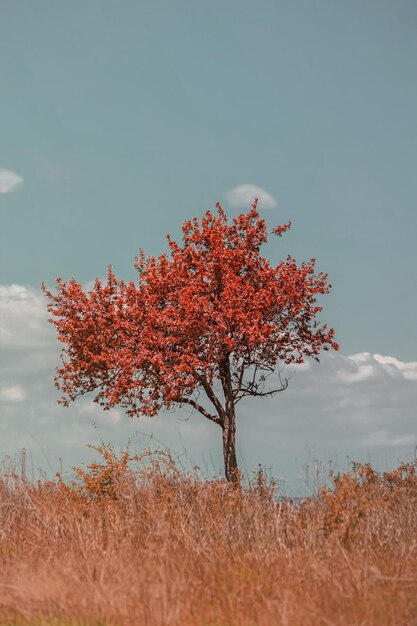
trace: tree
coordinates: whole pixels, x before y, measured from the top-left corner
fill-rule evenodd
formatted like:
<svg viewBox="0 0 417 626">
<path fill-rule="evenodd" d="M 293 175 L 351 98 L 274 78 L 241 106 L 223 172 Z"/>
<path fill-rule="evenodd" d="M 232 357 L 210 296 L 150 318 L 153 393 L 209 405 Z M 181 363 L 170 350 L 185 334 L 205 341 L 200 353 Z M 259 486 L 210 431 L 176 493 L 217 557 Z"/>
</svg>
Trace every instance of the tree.
<svg viewBox="0 0 417 626">
<path fill-rule="evenodd" d="M 288 378 L 281 378 L 282 366 L 302 363 L 306 357 L 318 358 L 320 350 L 339 349 L 334 340 L 334 330 L 318 323 L 316 316 L 323 308 L 316 305 L 316 295 L 328 293 L 327 274 L 315 273 L 315 259 L 299 264 L 290 256 L 275 267 L 260 254 L 260 248 L 268 239 L 265 221 L 259 217 L 256 198 L 249 211 L 236 217 L 229 223 L 225 211 L 217 204 L 217 216 L 207 211 L 200 222 L 195 218 L 183 224 L 182 246 L 167 236 L 171 254 L 147 258 L 141 249 L 134 263 L 139 275 L 137 284 L 118 280 L 109 265 L 105 284 L 97 279 L 88 293 L 73 279 L 68 282 L 57 279 L 55 295 L 42 284 L 59 338 L 65 345 L 62 351 L 62 367 L 56 369 L 55 385 L 64 393 L 59 402 L 67 406 L 80 395 L 95 391 L 94 401 L 106 409 L 119 405 L 131 416 L 154 416 L 162 407 L 188 404 L 222 429 L 225 474 L 228 481 L 236 482 L 239 478 L 235 447 L 236 405 L 246 396 L 269 397 L 288 388 Z M 290 222 L 275 228 L 270 234 L 281 236 L 292 226 Z M 278 383 L 270 388 L 268 378 L 278 367 Z"/>
</svg>

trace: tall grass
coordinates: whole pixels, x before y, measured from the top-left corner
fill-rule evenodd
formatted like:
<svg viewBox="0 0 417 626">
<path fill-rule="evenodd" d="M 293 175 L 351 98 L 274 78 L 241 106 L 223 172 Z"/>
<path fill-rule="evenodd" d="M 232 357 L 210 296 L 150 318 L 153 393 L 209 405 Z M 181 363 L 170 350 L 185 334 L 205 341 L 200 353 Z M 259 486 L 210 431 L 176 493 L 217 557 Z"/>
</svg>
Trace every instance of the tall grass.
<svg viewBox="0 0 417 626">
<path fill-rule="evenodd" d="M 203 481 L 180 471 L 167 451 L 131 456 L 127 450 L 118 456 L 110 445 L 98 448 L 101 460 L 77 472 L 78 480 L 68 485 L 59 478 L 32 483 L 14 473 L 3 474 L 0 484 L 0 624 L 14 626 L 175 626 L 356 626 L 415 626 L 417 622 L 417 535 L 416 531 L 417 487 L 416 462 L 401 466 L 395 472 L 379 475 L 368 465 L 353 467 L 352 472 L 334 478 L 334 489 L 323 489 L 318 497 L 307 499 L 299 505 L 276 499 L 275 489 L 260 471 L 253 486 L 239 489 L 222 481 Z"/>
</svg>

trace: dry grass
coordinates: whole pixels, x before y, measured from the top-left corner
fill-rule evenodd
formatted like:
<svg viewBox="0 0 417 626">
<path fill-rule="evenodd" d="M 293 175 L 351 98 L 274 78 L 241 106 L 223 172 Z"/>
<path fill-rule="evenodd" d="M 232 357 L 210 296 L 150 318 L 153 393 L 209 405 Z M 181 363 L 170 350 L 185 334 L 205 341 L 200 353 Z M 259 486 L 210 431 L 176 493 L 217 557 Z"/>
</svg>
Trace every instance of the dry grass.
<svg viewBox="0 0 417 626">
<path fill-rule="evenodd" d="M 148 454 L 148 462 L 128 454 L 116 456 L 110 445 L 99 448 L 103 462 L 92 464 L 86 472 L 78 471 L 78 485 L 66 485 L 59 479 L 34 485 L 18 476 L 4 475 L 0 483 L 0 624 L 12 626 L 279 626 L 355 626 L 417 626 L 417 538 L 416 527 L 417 493 L 416 463 L 405 465 L 390 474 L 378 475 L 368 466 L 355 466 L 352 472 L 335 479 L 334 491 L 327 490 L 298 506 L 275 499 L 274 489 L 260 472 L 255 487 L 240 490 L 221 481 L 203 482 L 179 472 L 167 452 Z M 132 460 L 140 466 L 133 474 L 131 467 Z"/>
</svg>

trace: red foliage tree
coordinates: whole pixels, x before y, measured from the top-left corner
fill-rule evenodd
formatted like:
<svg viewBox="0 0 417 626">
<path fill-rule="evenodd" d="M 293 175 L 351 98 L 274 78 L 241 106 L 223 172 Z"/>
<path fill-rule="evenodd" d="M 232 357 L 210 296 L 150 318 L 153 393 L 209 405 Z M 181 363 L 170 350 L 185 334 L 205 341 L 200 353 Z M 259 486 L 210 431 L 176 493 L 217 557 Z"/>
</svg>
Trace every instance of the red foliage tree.
<svg viewBox="0 0 417 626">
<path fill-rule="evenodd" d="M 327 274 L 315 273 L 315 258 L 298 265 L 291 256 L 274 267 L 258 252 L 268 237 L 265 221 L 259 217 L 256 199 L 248 213 L 239 215 L 229 224 L 224 210 L 217 203 L 217 216 L 208 211 L 200 222 L 195 218 L 184 223 L 182 246 L 168 237 L 171 256 L 146 257 L 142 250 L 134 263 L 139 275 L 138 284 L 117 280 L 109 266 L 106 283 L 96 280 L 93 288 L 87 292 L 73 279 L 66 283 L 58 277 L 56 294 L 41 285 L 49 300 L 48 309 L 63 344 L 63 366 L 57 369 L 55 384 L 64 394 L 60 402 L 65 405 L 84 393 L 96 392 L 95 401 L 107 409 L 119 404 L 131 416 L 153 416 L 163 407 L 188 404 L 222 428 L 225 474 L 228 481 L 239 480 L 235 448 L 236 406 L 245 396 L 267 397 L 288 388 L 288 379 L 278 376 L 278 384 L 269 388 L 267 378 L 279 365 L 302 363 L 305 357 L 317 358 L 320 350 L 339 349 L 334 340 L 334 330 L 318 323 L 316 316 L 323 309 L 316 304 L 316 295 L 328 293 Z M 290 228 L 290 222 L 274 229 L 272 233 L 280 236 Z M 206 401 L 199 400 L 202 391 Z"/>
</svg>

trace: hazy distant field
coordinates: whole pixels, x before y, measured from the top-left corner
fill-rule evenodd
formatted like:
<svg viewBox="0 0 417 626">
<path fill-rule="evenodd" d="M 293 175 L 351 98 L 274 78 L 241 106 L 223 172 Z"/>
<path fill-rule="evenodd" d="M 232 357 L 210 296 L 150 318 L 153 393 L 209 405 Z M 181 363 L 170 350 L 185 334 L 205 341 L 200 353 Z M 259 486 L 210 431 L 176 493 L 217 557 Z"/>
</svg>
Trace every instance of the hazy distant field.
<svg viewBox="0 0 417 626">
<path fill-rule="evenodd" d="M 32 484 L 18 476 L 3 475 L 0 484 L 0 624 L 14 626 L 127 626 L 134 625 L 161 626 L 327 626 L 415 626 L 417 622 L 417 537 L 416 526 L 417 492 L 416 463 L 380 477 L 365 465 L 338 479 L 334 493 L 327 491 L 298 505 L 279 500 L 261 472 L 252 487 L 240 490 L 221 481 L 203 482 L 179 472 L 166 452 L 148 458 L 147 465 L 131 474 L 127 457 L 116 457 L 109 447 L 102 450 L 105 459 L 79 476 L 79 488 L 57 481 Z"/>
</svg>

